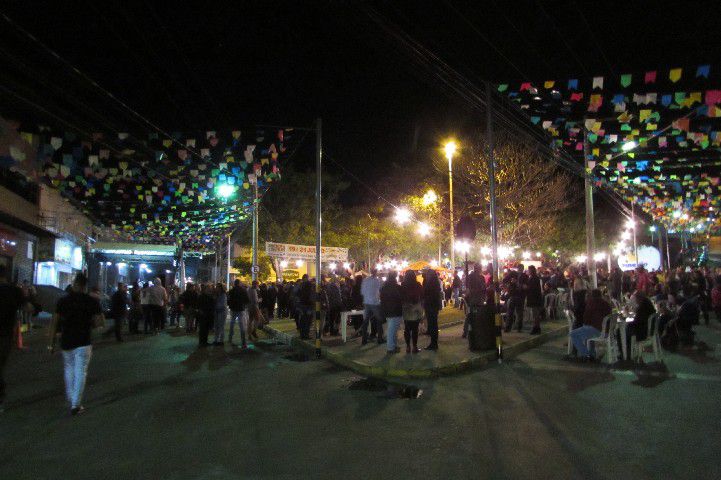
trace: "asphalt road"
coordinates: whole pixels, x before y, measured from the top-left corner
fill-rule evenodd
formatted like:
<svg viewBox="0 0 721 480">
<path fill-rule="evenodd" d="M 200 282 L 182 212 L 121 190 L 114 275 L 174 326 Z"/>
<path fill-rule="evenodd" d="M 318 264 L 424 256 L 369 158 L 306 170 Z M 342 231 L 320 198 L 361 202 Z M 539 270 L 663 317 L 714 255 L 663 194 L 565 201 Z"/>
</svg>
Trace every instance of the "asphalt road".
<svg viewBox="0 0 721 480">
<path fill-rule="evenodd" d="M 717 323 L 710 328 L 698 327 L 707 349 L 666 356 L 666 368 L 636 372 L 562 362 L 563 340 L 547 344 L 504 364 L 468 374 L 414 383 L 414 389 L 368 381 L 320 360 L 297 361 L 285 347 L 267 344 L 245 352 L 227 346 L 196 351 L 194 338 L 171 334 L 133 339 L 119 345 L 107 340 L 96 346 L 90 368 L 84 415 L 70 418 L 63 400 L 61 357 L 43 352 L 39 342 L 30 341 L 31 350 L 13 354 L 7 372 L 9 392 L 4 413 L 0 415 L 0 479 L 112 479 L 359 478 L 542 478 L 557 479 L 634 478 L 720 478 L 721 468 L 718 458 L 721 418 L 721 330 Z"/>
</svg>

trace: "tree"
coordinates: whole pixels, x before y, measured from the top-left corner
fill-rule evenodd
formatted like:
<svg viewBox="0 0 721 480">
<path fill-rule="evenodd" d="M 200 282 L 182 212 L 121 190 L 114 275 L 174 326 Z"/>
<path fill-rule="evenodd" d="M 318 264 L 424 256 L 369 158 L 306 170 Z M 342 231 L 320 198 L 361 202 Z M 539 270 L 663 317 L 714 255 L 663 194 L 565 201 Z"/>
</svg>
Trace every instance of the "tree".
<svg viewBox="0 0 721 480">
<path fill-rule="evenodd" d="M 499 241 L 506 244 L 540 248 L 582 243 L 583 231 L 577 224 L 583 213 L 579 208 L 581 195 L 580 182 L 554 164 L 542 158 L 536 150 L 513 139 L 508 135 L 500 134 L 496 140 L 494 154 L 496 162 L 496 198 Z M 479 232 L 490 232 L 489 195 L 489 180 L 487 164 L 487 149 L 485 141 L 480 141 L 473 146 L 455 177 L 460 191 L 476 217 Z"/>
</svg>

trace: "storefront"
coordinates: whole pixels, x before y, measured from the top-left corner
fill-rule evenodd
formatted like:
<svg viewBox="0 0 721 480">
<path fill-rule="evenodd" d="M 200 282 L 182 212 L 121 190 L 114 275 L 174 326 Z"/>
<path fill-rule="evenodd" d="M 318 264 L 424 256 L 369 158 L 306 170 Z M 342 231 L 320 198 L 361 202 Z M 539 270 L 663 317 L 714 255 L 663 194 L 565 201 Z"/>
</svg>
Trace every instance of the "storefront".
<svg viewBox="0 0 721 480">
<path fill-rule="evenodd" d="M 17 236 L 9 230 L 0 228 L 0 265 L 4 266 L 11 276 L 12 274 L 14 261 L 13 261 L 17 251 Z"/>
<path fill-rule="evenodd" d="M 34 253 L 37 237 L 22 230 L 11 227 L 4 224 L 0 224 L 0 263 L 6 267 L 8 274 L 8 279 L 14 283 L 21 283 L 25 281 L 31 281 L 33 278 L 33 273 Z"/>
<path fill-rule="evenodd" d="M 66 239 L 55 238 L 51 239 L 43 239 L 40 243 L 40 247 L 38 253 L 38 261 L 36 265 L 36 270 L 35 283 L 42 285 L 52 285 L 57 287 L 63 289 L 70 285 L 75 275 L 83 269 L 84 261 L 84 253 L 81 247 Z"/>
</svg>

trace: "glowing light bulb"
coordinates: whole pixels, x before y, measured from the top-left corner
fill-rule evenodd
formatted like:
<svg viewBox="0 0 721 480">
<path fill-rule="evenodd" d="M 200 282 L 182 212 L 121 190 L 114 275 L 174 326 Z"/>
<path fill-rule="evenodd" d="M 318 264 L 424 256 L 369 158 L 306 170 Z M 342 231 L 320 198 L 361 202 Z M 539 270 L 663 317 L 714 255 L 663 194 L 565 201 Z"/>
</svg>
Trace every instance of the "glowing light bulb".
<svg viewBox="0 0 721 480">
<path fill-rule="evenodd" d="M 445 154 L 446 158 L 450 161 L 455 153 L 457 149 L 457 145 L 454 141 L 450 141 L 445 144 L 444 149 Z"/>
<path fill-rule="evenodd" d="M 425 237 L 429 235 L 431 230 L 429 225 L 428 224 L 424 222 L 420 222 L 418 225 L 418 233 L 420 236 Z"/>
<path fill-rule="evenodd" d="M 404 207 L 396 208 L 395 215 L 395 220 L 398 224 L 403 225 L 409 222 L 411 218 L 411 213 L 408 209 Z"/>
</svg>

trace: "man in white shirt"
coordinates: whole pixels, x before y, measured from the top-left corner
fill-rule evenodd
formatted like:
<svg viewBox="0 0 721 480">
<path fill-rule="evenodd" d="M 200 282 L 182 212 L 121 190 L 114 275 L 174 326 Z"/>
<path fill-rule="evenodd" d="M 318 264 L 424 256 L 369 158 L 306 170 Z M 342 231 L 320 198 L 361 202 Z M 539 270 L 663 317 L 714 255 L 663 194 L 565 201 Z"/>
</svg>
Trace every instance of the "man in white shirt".
<svg viewBox="0 0 721 480">
<path fill-rule="evenodd" d="M 375 323 L 378 342 L 378 344 L 384 343 L 382 325 L 383 317 L 380 305 L 380 289 L 382 285 L 382 280 L 378 277 L 376 269 L 373 269 L 371 277 L 364 278 L 361 284 L 361 294 L 363 298 L 364 308 L 364 319 L 361 326 L 362 338 L 362 344 L 365 345 L 368 340 L 368 326 L 372 318 Z"/>
<path fill-rule="evenodd" d="M 147 289 L 147 300 L 153 324 L 154 334 L 164 327 L 165 319 L 165 309 L 168 299 L 168 293 L 162 285 L 160 278 L 156 277 L 153 281 L 153 286 Z"/>
</svg>

